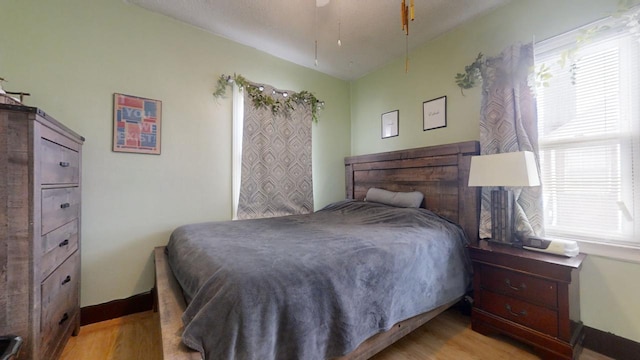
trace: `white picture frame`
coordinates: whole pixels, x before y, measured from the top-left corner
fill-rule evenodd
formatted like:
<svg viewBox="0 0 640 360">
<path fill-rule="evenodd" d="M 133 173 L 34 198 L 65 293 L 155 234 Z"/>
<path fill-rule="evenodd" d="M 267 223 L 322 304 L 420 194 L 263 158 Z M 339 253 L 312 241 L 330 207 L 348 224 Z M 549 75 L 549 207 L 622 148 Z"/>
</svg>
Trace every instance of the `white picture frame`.
<svg viewBox="0 0 640 360">
<path fill-rule="evenodd" d="M 383 139 L 398 136 L 399 134 L 399 110 L 395 110 L 388 112 L 381 114 L 381 138 Z"/>
<path fill-rule="evenodd" d="M 443 96 L 434 99 L 423 102 L 423 131 L 446 127 L 447 125 L 447 113 L 447 97 Z"/>
</svg>

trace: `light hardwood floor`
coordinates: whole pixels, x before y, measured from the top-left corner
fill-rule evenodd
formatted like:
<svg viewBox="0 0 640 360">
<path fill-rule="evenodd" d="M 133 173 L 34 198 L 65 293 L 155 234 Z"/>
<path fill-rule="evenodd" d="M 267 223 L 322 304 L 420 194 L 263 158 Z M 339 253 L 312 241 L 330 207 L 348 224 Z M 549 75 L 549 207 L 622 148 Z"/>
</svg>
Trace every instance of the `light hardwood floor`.
<svg viewBox="0 0 640 360">
<path fill-rule="evenodd" d="M 158 315 L 152 311 L 148 311 L 93 324 L 82 326 L 79 335 L 70 339 L 63 352 L 61 359 L 68 360 L 162 360 L 162 355 Z"/>
<path fill-rule="evenodd" d="M 516 359 L 520 360 L 539 359 L 528 347 L 503 337 L 487 337 L 471 330 L 469 317 L 462 315 L 456 310 L 452 309 L 445 312 L 374 357 L 373 360 L 485 360 Z M 157 314 L 150 311 L 81 327 L 80 336 L 71 338 L 62 355 L 62 360 L 162 360 L 158 318 Z M 580 356 L 580 360 L 604 360 L 609 358 L 585 349 Z"/>
</svg>

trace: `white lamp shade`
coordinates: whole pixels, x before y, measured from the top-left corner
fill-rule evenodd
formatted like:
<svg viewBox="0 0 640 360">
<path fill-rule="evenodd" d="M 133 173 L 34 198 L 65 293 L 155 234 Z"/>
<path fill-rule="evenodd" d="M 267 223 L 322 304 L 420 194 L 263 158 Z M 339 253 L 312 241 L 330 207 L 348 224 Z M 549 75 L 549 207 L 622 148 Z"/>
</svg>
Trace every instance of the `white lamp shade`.
<svg viewBox="0 0 640 360">
<path fill-rule="evenodd" d="M 468 186 L 503 186 L 512 187 L 539 186 L 540 182 L 539 178 L 534 153 L 527 151 L 515 152 L 476 156 L 472 157 L 471 161 L 469 181 Z"/>
</svg>

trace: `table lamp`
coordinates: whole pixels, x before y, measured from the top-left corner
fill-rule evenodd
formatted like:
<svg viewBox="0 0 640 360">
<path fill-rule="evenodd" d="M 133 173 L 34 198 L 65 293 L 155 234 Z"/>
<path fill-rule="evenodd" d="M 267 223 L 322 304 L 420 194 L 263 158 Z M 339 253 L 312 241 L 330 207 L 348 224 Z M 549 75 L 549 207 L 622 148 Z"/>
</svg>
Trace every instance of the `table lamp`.
<svg viewBox="0 0 640 360">
<path fill-rule="evenodd" d="M 534 154 L 528 151 L 522 151 L 487 155 L 472 156 L 468 186 L 484 186 L 499 187 L 491 191 L 491 207 L 492 241 L 509 244 L 513 243 L 514 237 L 513 200 L 513 193 L 503 187 L 516 187 L 539 186 L 540 182 Z"/>
</svg>

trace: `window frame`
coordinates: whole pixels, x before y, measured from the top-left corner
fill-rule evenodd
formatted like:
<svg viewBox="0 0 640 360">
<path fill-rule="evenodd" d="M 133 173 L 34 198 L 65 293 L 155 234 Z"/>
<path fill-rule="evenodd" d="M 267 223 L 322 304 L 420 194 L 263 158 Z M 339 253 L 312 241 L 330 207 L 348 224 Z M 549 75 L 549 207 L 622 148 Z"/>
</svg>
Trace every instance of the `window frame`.
<svg viewBox="0 0 640 360">
<path fill-rule="evenodd" d="M 579 243 L 581 252 L 632 262 L 640 263 L 640 220 L 635 213 L 636 217 L 632 223 L 633 229 L 632 241 L 612 242 L 610 238 L 604 241 L 599 241 L 593 238 L 583 237 L 573 234 L 567 234 L 559 237 L 575 240 Z M 606 31 L 600 41 L 606 41 L 606 36 L 620 30 L 620 25 L 612 25 L 615 20 L 610 17 L 585 26 L 581 28 L 567 32 L 537 44 L 542 50 L 535 49 L 535 54 L 548 53 L 555 51 L 559 54 L 565 49 L 571 45 L 570 41 L 575 42 L 576 35 L 585 30 L 592 29 L 602 26 L 608 26 L 612 28 Z M 599 140 L 615 139 L 623 154 L 622 149 L 630 144 L 635 148 L 631 150 L 631 154 L 640 147 L 640 136 L 638 132 L 640 126 L 634 118 L 630 124 L 634 127 L 627 137 L 623 134 L 605 135 Z M 634 207 L 636 212 L 640 206 L 640 184 L 640 175 L 636 174 L 634 184 L 631 184 L 631 189 L 635 189 Z M 540 151 L 556 144 L 567 144 L 572 140 L 549 140 L 545 145 L 545 140 L 540 137 L 539 141 Z M 630 102 L 630 108 L 636 118 L 640 119 L 637 102 Z M 640 160 L 631 158 L 631 168 L 640 171 Z M 638 75 L 638 69 L 632 68 L 638 81 L 637 85 L 640 87 L 640 79 Z M 639 95 L 640 89 L 634 88 L 633 96 Z M 629 136 L 633 137 L 633 141 L 625 141 Z M 586 144 L 595 140 L 591 138 L 584 142 Z M 623 186 L 621 193 L 625 191 Z M 543 197 L 545 192 L 543 187 Z M 627 111 L 626 107 L 623 111 Z M 621 159 L 621 163 L 625 160 Z"/>
</svg>

